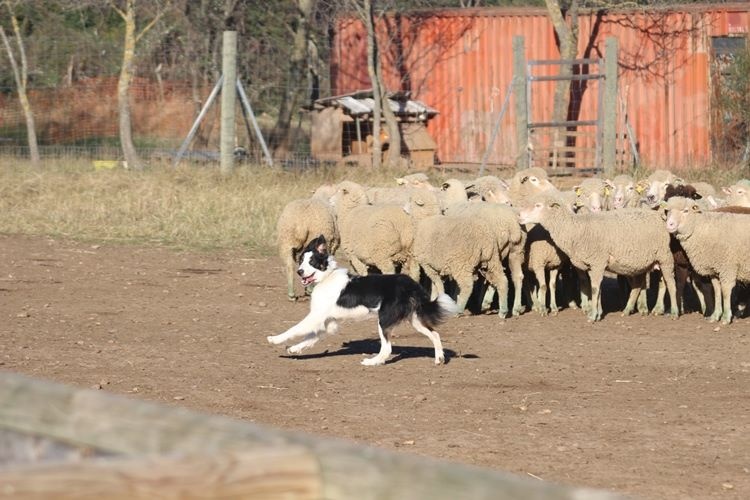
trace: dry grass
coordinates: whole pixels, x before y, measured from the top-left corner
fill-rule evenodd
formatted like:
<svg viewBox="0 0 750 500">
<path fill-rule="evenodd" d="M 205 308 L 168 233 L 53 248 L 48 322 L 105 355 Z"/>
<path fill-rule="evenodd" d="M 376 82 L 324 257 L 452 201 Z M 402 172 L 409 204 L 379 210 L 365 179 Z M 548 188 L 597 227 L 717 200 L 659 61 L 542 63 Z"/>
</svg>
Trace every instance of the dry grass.
<svg viewBox="0 0 750 500">
<path fill-rule="evenodd" d="M 317 186 L 346 178 L 370 185 L 392 185 L 397 173 L 386 171 L 375 172 L 354 167 L 293 172 L 257 166 L 241 166 L 229 177 L 220 176 L 216 167 L 187 166 L 176 169 L 166 166 L 155 166 L 140 173 L 119 168 L 96 172 L 89 160 L 49 160 L 37 169 L 18 159 L 0 158 L 0 232 L 55 236 L 97 242 L 145 243 L 195 249 L 240 248 L 259 255 L 275 254 L 275 224 L 281 209 L 291 199 L 308 196 Z M 717 168 L 679 172 L 687 179 L 709 181 L 718 186 L 729 185 L 742 176 L 739 169 Z M 476 175 L 470 172 L 451 171 L 434 174 L 436 182 L 448 177 L 470 178 Z"/>
<path fill-rule="evenodd" d="M 355 169 L 291 172 L 255 166 L 238 168 L 230 177 L 220 176 L 217 168 L 188 166 L 175 169 L 168 166 L 157 166 L 142 172 L 129 171 L 119 168 L 95 172 L 90 161 L 49 161 L 37 169 L 15 159 L 0 159 L 0 232 L 55 236 L 89 241 L 158 244 L 183 248 L 243 248 L 251 252 L 266 255 L 274 253 L 276 220 L 283 206 L 291 199 L 308 196 L 314 188 L 326 182 L 335 182 L 345 177 L 375 185 L 393 185 L 393 176 L 385 172 L 377 174 Z"/>
</svg>

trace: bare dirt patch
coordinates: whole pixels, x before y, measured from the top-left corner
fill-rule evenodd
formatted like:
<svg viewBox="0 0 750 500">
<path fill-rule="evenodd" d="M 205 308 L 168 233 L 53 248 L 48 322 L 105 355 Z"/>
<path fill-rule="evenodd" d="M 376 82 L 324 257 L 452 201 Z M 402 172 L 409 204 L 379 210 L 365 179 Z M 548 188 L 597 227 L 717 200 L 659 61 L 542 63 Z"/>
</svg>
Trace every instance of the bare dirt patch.
<svg viewBox="0 0 750 500">
<path fill-rule="evenodd" d="M 265 336 L 281 332 L 304 316 L 309 304 L 287 302 L 278 259 L 253 258 L 238 252 L 201 254 L 150 247 L 96 245 L 22 236 L 0 236 L 0 369 L 239 418 L 287 429 L 345 438 L 382 447 L 500 469 L 562 483 L 603 488 L 647 498 L 750 498 L 750 319 L 719 327 L 692 313 L 675 321 L 660 317 L 627 317 L 611 312 L 598 324 L 589 325 L 580 311 L 570 309 L 545 319 L 533 313 L 502 321 L 492 314 L 452 319 L 440 329 L 449 363 L 434 367 L 428 341 L 405 326 L 397 330 L 393 360 L 383 367 L 362 367 L 359 361 L 379 348 L 374 323 L 344 323 L 341 335 L 321 342 L 309 355 L 294 358 L 265 342 Z"/>
</svg>

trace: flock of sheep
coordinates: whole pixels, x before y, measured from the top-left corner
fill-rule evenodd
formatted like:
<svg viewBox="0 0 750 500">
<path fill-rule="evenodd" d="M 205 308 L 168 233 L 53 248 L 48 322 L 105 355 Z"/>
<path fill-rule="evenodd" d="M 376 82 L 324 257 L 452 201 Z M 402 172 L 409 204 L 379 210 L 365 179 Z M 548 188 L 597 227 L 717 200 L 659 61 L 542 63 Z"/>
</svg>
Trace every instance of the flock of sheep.
<svg viewBox="0 0 750 500">
<path fill-rule="evenodd" d="M 640 181 L 623 174 L 609 180 L 589 177 L 570 190 L 559 190 L 540 167 L 517 171 L 509 180 L 489 175 L 468 181 L 452 179 L 435 188 L 424 174 L 413 174 L 397 179 L 398 187 L 368 187 L 349 181 L 319 187 L 311 198 L 292 201 L 283 209 L 277 225 L 279 252 L 284 264 L 289 299 L 296 300 L 295 283 L 296 261 L 300 251 L 314 238 L 324 234 L 332 251 L 342 251 L 356 274 L 404 272 L 430 288 L 433 295 L 444 291 L 447 284 L 455 295 L 459 311 L 464 312 L 472 292 L 480 291 L 483 311 L 497 301 L 499 316 L 520 315 L 529 307 L 541 315 L 559 311 L 558 299 L 564 295 L 565 305 L 582 308 L 592 322 L 602 318 L 601 293 L 604 276 L 615 277 L 629 297 L 622 314 L 664 314 L 668 292 L 670 316 L 677 317 L 684 309 L 684 292 L 688 283 L 699 301 L 701 312 L 714 321 L 731 322 L 733 313 L 744 299 L 734 285 L 750 281 L 750 224 L 750 179 L 719 190 L 704 182 L 688 183 L 669 171 L 659 169 Z M 659 281 L 656 301 L 650 311 L 646 293 L 651 281 Z M 510 281 L 514 292 L 509 298 Z"/>
</svg>

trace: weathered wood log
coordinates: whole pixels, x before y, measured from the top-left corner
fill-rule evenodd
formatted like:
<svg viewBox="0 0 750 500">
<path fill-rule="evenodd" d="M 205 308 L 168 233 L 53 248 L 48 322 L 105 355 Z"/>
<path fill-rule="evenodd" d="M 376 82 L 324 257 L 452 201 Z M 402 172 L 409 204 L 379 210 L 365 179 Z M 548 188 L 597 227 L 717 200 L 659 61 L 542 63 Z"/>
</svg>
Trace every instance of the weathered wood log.
<svg viewBox="0 0 750 500">
<path fill-rule="evenodd" d="M 315 500 L 322 497 L 322 488 L 317 460 L 306 449 L 289 446 L 284 448 L 259 448 L 251 452 L 240 452 L 172 458 L 168 457 L 136 457 L 94 460 L 20 467 L 0 472 L 0 497 L 9 496 L 18 500 L 45 499 L 107 499 L 111 500 L 166 499 L 220 499 L 245 498 Z"/>
<path fill-rule="evenodd" d="M 608 492 L 570 488 L 486 469 L 386 451 L 342 441 L 277 430 L 218 416 L 206 415 L 180 408 L 164 406 L 91 390 L 83 390 L 6 373 L 0 375 L 0 427 L 55 439 L 78 446 L 88 446 L 101 451 L 135 457 L 150 455 L 194 455 L 245 452 L 276 447 L 282 450 L 290 445 L 302 446 L 317 458 L 323 498 L 332 500 L 357 498 L 362 500 L 387 498 L 440 500 L 457 498 L 561 500 L 565 499 L 608 500 L 620 497 Z"/>
</svg>

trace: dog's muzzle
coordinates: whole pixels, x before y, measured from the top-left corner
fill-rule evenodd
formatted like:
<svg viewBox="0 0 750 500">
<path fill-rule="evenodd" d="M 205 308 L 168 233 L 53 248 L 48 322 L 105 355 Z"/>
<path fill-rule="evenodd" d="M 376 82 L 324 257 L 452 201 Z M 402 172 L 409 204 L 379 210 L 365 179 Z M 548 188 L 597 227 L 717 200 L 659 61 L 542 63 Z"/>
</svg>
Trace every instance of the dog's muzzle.
<svg viewBox="0 0 750 500">
<path fill-rule="evenodd" d="M 297 273 L 300 277 L 303 286 L 307 286 L 311 284 L 314 280 L 315 275 L 314 273 L 309 275 L 310 276 L 305 276 L 303 275 L 304 271 L 300 269 Z"/>
</svg>

